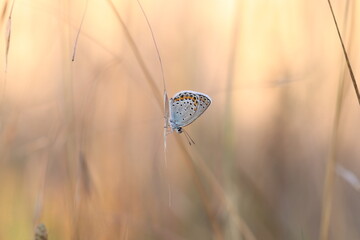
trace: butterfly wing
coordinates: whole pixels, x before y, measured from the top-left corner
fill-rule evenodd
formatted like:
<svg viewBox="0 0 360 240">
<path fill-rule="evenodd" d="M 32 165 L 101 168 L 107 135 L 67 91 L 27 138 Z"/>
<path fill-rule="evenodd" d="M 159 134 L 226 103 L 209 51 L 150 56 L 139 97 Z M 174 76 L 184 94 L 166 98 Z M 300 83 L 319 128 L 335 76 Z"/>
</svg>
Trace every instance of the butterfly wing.
<svg viewBox="0 0 360 240">
<path fill-rule="evenodd" d="M 211 103 L 211 99 L 205 94 L 187 90 L 188 91 L 182 91 L 177 93 L 170 101 L 170 122 L 173 128 L 182 127 L 188 125 L 194 121 L 208 108 Z"/>
<path fill-rule="evenodd" d="M 201 93 L 197 93 L 199 98 L 198 106 L 195 114 L 195 118 L 194 121 L 196 119 L 205 112 L 210 105 L 212 101 L 210 97 L 205 94 Z"/>
</svg>

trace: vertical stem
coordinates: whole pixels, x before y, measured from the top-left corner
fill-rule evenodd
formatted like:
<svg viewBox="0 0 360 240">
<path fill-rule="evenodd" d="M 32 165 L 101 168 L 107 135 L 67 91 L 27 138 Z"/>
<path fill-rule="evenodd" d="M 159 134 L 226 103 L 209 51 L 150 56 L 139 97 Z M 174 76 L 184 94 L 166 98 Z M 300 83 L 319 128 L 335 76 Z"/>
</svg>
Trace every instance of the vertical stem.
<svg viewBox="0 0 360 240">
<path fill-rule="evenodd" d="M 197 172 L 195 164 L 193 159 L 189 153 L 186 149 L 184 143 L 180 140 L 180 136 L 178 134 L 176 137 L 177 145 L 181 148 L 182 152 L 186 155 L 185 160 L 191 171 L 191 173 L 193 177 L 195 186 L 199 194 L 200 198 L 201 201 L 203 205 L 208 218 L 212 229 L 213 239 L 217 240 L 221 240 L 225 239 L 222 233 L 220 224 L 219 223 L 217 219 L 214 211 L 211 206 L 209 199 L 205 190 L 205 187 L 201 180 L 198 172 Z"/>
<path fill-rule="evenodd" d="M 73 87 L 71 63 L 71 51 L 70 24 L 70 14 L 71 0 L 60 1 L 60 12 L 61 16 L 65 19 L 65 23 L 62 26 L 62 47 L 61 45 L 62 53 L 62 67 L 63 73 L 62 77 L 63 89 L 63 94 L 64 120 L 66 139 L 66 160 L 65 164 L 68 184 L 66 184 L 67 188 L 67 195 L 68 199 L 67 202 L 69 205 L 69 217 L 70 223 L 72 230 L 73 230 L 76 217 L 75 216 L 76 211 L 74 203 L 75 191 L 75 179 L 77 158 L 76 151 L 76 133 L 75 124 L 73 91 Z M 74 230 L 72 237 L 73 239 L 75 235 L 75 231 Z"/>
<path fill-rule="evenodd" d="M 234 149 L 235 140 L 234 139 L 233 116 L 232 108 L 233 98 L 233 91 L 234 77 L 236 61 L 236 55 L 238 47 L 238 41 L 240 18 L 241 15 L 240 0 L 236 0 L 233 21 L 233 27 L 230 45 L 229 53 L 228 71 L 225 103 L 224 120 L 223 158 L 224 168 L 223 167 L 224 175 L 224 181 L 226 194 L 230 201 L 234 203 L 237 199 L 236 192 L 233 188 L 234 187 L 232 182 L 233 178 L 232 176 L 234 165 L 235 154 Z M 232 239 L 239 239 L 240 237 L 235 223 L 231 219 L 225 229 L 227 238 Z M 236 203 L 232 205 L 236 208 L 233 210 L 237 211 Z"/>
<path fill-rule="evenodd" d="M 330 0 L 328 0 L 328 2 L 331 12 L 334 22 L 338 35 L 342 48 L 343 52 L 346 62 L 351 78 L 353 85 L 357 98 L 359 104 L 360 106 L 360 95 L 357 84 L 354 74 L 352 70 L 351 64 L 346 50 L 345 45 L 342 38 L 337 22 Z"/>
<path fill-rule="evenodd" d="M 327 240 L 329 237 L 329 232 L 331 216 L 333 196 L 334 189 L 335 171 L 337 159 L 337 151 L 339 131 L 339 127 L 341 112 L 342 105 L 343 101 L 344 83 L 346 76 L 345 65 L 339 77 L 339 81 L 337 94 L 336 105 L 333 122 L 333 127 L 331 139 L 330 148 L 327 161 L 326 168 L 323 192 L 322 204 L 321 223 L 320 229 L 319 240 Z M 354 79 L 348 58 L 345 49 L 332 8 L 330 1 L 329 0 L 329 5 L 333 15 L 334 19 L 343 48 L 345 54 L 346 62 L 350 71 L 351 77 L 354 83 L 355 79 Z M 349 1 L 347 0 L 346 3 L 345 14 L 344 29 L 346 29 L 348 12 L 349 8 Z M 357 89 L 356 82 L 355 83 L 355 89 L 357 93 Z M 344 66 L 343 62 L 341 65 Z"/>
</svg>

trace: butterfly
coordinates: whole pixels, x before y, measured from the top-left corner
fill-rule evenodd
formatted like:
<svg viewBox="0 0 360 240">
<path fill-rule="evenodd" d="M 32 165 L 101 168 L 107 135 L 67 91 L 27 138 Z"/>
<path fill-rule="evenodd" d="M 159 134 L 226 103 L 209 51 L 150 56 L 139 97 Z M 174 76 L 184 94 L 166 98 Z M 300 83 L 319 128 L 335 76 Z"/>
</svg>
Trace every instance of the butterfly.
<svg viewBox="0 0 360 240">
<path fill-rule="evenodd" d="M 169 100 L 168 104 L 168 125 L 171 129 L 171 131 L 175 131 L 179 133 L 183 133 L 183 127 L 187 126 L 193 122 L 203 114 L 210 105 L 212 101 L 210 97 L 203 93 L 188 90 L 184 90 L 179 92 L 174 95 L 174 97 Z"/>
</svg>

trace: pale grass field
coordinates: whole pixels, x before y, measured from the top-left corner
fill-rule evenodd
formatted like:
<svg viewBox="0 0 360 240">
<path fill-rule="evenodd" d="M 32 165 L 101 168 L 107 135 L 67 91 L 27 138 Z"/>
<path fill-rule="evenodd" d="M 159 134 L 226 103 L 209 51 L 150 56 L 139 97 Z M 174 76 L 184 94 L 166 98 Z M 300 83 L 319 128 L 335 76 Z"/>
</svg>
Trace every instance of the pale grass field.
<svg viewBox="0 0 360 240">
<path fill-rule="evenodd" d="M 183 1 L 142 0 L 142 5 L 149 19 L 161 54 L 169 98 L 182 89 L 207 93 L 214 102 L 203 115 L 186 129 L 195 141 L 196 145 L 188 146 L 185 136 L 174 133 L 167 137 L 167 168 L 164 164 L 162 78 L 158 57 L 145 19 L 136 1 L 113 1 L 114 9 L 108 0 L 89 0 L 78 42 L 75 62 L 71 61 L 73 47 L 87 0 L 31 0 L 16 0 L 11 17 L 11 34 L 6 72 L 6 53 L 11 0 L 2 0 L 0 4 L 0 63 L 1 91 L 0 114 L 0 239 L 25 240 L 34 238 L 35 227 L 40 223 L 45 224 L 50 240 L 77 239 L 175 239 L 254 239 L 259 240 L 360 239 L 360 191 L 342 177 L 333 174 L 330 197 L 323 198 L 326 164 L 332 160 L 355 176 L 360 176 L 360 149 L 359 106 L 351 83 L 327 1 L 267 1 L 263 0 Z M 346 12 L 346 1 L 333 0 L 333 5 L 355 74 L 359 77 L 359 4 L 350 1 Z M 329 237 L 320 237 L 323 204 L 330 204 Z M 131 45 L 117 15 L 121 17 L 135 45 Z M 343 97 L 338 101 L 339 82 L 344 79 Z M 171 189 L 172 201 L 169 208 L 169 184 Z M 134 54 L 135 46 L 139 55 Z"/>
</svg>

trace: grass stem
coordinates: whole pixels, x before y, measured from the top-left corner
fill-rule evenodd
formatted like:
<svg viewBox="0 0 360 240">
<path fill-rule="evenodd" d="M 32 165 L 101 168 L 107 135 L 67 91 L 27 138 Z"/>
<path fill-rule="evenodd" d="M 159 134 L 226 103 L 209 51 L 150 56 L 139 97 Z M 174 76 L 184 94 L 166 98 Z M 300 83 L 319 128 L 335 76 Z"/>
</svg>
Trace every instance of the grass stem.
<svg viewBox="0 0 360 240">
<path fill-rule="evenodd" d="M 332 15 L 336 28 L 338 35 L 340 41 L 347 65 L 351 78 L 353 84 L 359 105 L 360 105 L 360 95 L 356 80 L 353 72 L 349 58 L 343 41 L 338 25 L 335 15 L 333 10 L 332 5 L 330 0 L 328 0 L 328 2 Z"/>
</svg>

